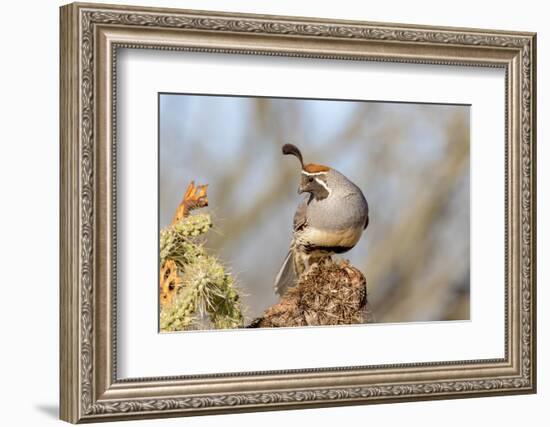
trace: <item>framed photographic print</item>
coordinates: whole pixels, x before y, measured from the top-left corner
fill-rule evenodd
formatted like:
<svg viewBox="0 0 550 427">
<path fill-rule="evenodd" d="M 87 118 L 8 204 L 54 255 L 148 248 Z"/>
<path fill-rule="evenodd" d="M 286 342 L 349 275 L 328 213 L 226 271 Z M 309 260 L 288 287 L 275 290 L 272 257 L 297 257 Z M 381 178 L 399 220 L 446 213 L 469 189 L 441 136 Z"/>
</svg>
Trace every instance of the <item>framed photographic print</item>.
<svg viewBox="0 0 550 427">
<path fill-rule="evenodd" d="M 449 28 L 73 3 L 61 8 L 61 314 L 61 418 L 70 423 L 525 393 L 536 391 L 536 252 L 535 33 Z"/>
</svg>

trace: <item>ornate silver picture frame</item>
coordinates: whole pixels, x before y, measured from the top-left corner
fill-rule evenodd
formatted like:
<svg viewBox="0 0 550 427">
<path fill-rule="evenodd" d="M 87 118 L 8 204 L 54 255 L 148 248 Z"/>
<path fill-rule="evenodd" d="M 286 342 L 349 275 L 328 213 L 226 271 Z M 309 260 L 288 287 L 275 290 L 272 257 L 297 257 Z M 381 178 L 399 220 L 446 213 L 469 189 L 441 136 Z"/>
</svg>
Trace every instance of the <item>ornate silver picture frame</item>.
<svg viewBox="0 0 550 427">
<path fill-rule="evenodd" d="M 60 212 L 60 418 L 71 423 L 332 406 L 527 393 L 536 392 L 536 130 L 535 126 L 536 36 L 532 33 L 343 21 L 75 3 L 61 7 L 60 68 L 61 205 Z M 505 217 L 504 290 L 505 300 L 503 358 L 265 371 L 122 379 L 117 374 L 117 310 L 116 157 L 117 51 L 123 48 L 309 58 L 324 60 L 365 61 L 501 68 L 506 73 L 502 95 L 505 101 L 504 159 Z"/>
</svg>

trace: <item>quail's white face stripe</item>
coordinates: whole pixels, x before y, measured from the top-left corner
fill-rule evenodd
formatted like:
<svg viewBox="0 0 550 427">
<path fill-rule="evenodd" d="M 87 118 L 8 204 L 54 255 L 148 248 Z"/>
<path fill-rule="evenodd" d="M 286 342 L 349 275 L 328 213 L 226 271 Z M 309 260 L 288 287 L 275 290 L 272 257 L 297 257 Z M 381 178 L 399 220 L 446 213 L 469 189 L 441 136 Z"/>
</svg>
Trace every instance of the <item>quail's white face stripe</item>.
<svg viewBox="0 0 550 427">
<path fill-rule="evenodd" d="M 327 185 L 323 180 L 316 178 L 314 178 L 316 182 L 324 188 L 328 193 L 330 197 L 331 191 Z"/>
<path fill-rule="evenodd" d="M 308 172 L 304 170 L 302 170 L 301 173 L 308 176 L 314 176 L 324 174 L 328 173 L 326 172 L 328 171 L 313 172 L 315 173 Z"/>
</svg>

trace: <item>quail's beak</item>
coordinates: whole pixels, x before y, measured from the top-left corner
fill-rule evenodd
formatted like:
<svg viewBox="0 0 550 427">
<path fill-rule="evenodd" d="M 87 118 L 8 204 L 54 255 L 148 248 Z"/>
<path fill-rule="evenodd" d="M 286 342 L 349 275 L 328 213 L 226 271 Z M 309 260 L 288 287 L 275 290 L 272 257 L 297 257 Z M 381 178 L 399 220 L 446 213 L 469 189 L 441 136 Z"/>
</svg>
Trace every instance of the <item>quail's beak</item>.
<svg viewBox="0 0 550 427">
<path fill-rule="evenodd" d="M 303 187 L 300 185 L 297 190 L 298 195 L 302 194 L 304 191 Z"/>
</svg>

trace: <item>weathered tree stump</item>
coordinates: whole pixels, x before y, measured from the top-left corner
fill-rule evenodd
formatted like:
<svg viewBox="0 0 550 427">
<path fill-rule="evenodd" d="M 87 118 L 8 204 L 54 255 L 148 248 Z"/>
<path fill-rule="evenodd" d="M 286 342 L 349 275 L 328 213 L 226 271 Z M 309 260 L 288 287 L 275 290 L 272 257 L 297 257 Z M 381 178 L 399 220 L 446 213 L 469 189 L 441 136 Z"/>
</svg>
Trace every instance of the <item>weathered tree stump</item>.
<svg viewBox="0 0 550 427">
<path fill-rule="evenodd" d="M 266 310 L 262 317 L 256 319 L 247 327 L 251 328 L 336 325 L 367 323 L 367 296 L 366 279 L 361 272 L 346 261 L 337 261 L 327 258 L 315 265 L 300 278 L 295 286 L 291 287 L 282 297 L 280 301 Z"/>
</svg>

